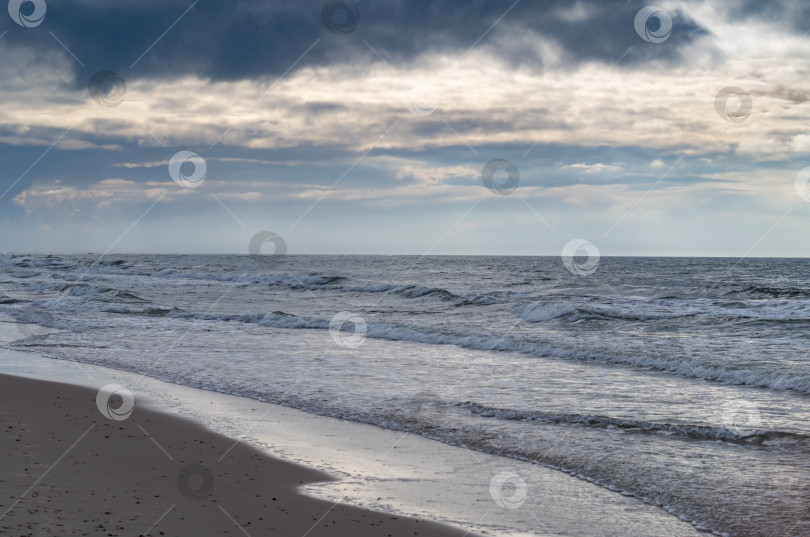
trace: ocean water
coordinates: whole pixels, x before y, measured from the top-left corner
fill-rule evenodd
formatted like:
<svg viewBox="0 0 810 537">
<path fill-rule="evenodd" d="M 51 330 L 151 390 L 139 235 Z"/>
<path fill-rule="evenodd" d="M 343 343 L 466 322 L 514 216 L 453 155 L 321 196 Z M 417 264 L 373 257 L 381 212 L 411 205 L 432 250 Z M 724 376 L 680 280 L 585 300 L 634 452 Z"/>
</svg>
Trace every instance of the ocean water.
<svg viewBox="0 0 810 537">
<path fill-rule="evenodd" d="M 50 356 L 136 372 L 176 383 L 278 403 L 315 413 L 416 433 L 451 444 L 546 465 L 656 505 L 705 530 L 728 536 L 810 536 L 810 261 L 796 259 L 603 258 L 594 274 L 579 276 L 568 271 L 559 258 L 496 257 L 300 256 L 100 256 L 88 255 L 0 255 L 0 311 L 20 320 L 20 338 L 9 346 Z M 61 331 L 47 334 L 29 323 L 56 328 Z"/>
</svg>

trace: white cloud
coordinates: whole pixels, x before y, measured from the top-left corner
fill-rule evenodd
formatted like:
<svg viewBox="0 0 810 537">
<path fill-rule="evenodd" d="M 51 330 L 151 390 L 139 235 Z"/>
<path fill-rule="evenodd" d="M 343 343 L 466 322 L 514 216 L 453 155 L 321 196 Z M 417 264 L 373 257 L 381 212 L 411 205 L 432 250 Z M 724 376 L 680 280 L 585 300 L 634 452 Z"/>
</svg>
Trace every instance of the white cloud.
<svg viewBox="0 0 810 537">
<path fill-rule="evenodd" d="M 794 136 L 790 143 L 790 148 L 795 152 L 800 152 L 805 153 L 810 152 L 810 134 L 799 134 Z"/>
<path fill-rule="evenodd" d="M 604 172 L 602 171 L 613 172 L 622 171 L 623 169 L 622 164 L 615 164 L 611 165 L 602 163 L 589 164 L 583 163 L 574 164 L 562 166 L 562 169 L 569 169 L 580 170 L 584 173 L 591 174 Z"/>
<path fill-rule="evenodd" d="M 113 167 L 116 167 L 128 169 L 149 168 L 168 166 L 170 160 L 164 160 L 162 161 L 156 161 L 134 162 L 126 162 L 114 164 Z"/>
<path fill-rule="evenodd" d="M 788 142 L 781 137 L 767 132 L 760 123 L 753 121 L 742 131 L 736 150 L 736 154 L 754 156 L 762 160 L 776 160 L 780 158 L 787 159 L 784 153 L 788 148 Z"/>
<path fill-rule="evenodd" d="M 167 185 L 153 183 L 141 184 L 121 179 L 111 178 L 83 187 L 65 185 L 59 180 L 33 186 L 23 191 L 13 198 L 14 203 L 24 208 L 27 213 L 40 209 L 51 209 L 59 207 L 67 207 L 74 212 L 80 212 L 84 209 L 105 209 L 114 206 L 128 206 L 156 200 L 169 193 Z"/>
<path fill-rule="evenodd" d="M 386 156 L 367 157 L 364 162 L 369 165 L 389 170 L 398 180 L 411 179 L 422 185 L 426 186 L 443 184 L 449 180 L 458 179 L 468 180 L 472 183 L 478 184 L 482 168 L 469 164 L 447 165 L 439 165 L 430 162 L 409 158 Z"/>
<path fill-rule="evenodd" d="M 576 2 L 571 5 L 564 8 L 560 8 L 552 12 L 551 15 L 559 18 L 567 22 L 572 23 L 583 22 L 592 18 L 598 14 L 599 9 L 594 5 L 586 5 L 581 2 Z"/>
</svg>

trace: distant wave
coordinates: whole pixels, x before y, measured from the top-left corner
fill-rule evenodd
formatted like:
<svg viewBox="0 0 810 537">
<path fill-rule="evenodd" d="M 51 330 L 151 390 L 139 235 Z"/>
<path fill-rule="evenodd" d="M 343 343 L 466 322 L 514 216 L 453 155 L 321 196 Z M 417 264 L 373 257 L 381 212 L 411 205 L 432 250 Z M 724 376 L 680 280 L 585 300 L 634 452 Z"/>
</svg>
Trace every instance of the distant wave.
<svg viewBox="0 0 810 537">
<path fill-rule="evenodd" d="M 731 289 L 723 290 L 722 296 L 727 297 L 733 297 L 754 298 L 758 297 L 767 298 L 810 298 L 810 289 L 790 287 L 780 287 L 757 285 L 740 286 L 732 284 Z"/>
<path fill-rule="evenodd" d="M 515 306 L 514 310 L 523 320 L 533 323 L 543 322 L 562 317 L 569 316 L 578 310 L 574 306 L 564 303 L 547 303 L 533 302 L 529 304 Z"/>
<path fill-rule="evenodd" d="M 508 302 L 508 298 L 504 297 L 504 293 L 498 292 L 491 292 L 489 293 L 479 294 L 463 299 L 455 304 L 457 307 L 470 305 L 485 306 Z"/>
<path fill-rule="evenodd" d="M 42 274 L 38 272 L 20 272 L 12 271 L 8 273 L 11 277 L 19 279 L 26 279 L 38 277 Z"/>
<path fill-rule="evenodd" d="M 721 366 L 695 362 L 687 357 L 665 357 L 654 354 L 613 354 L 602 352 L 599 348 L 576 349 L 554 344 L 535 341 L 515 336 L 494 336 L 482 334 L 464 334 L 384 323 L 372 323 L 367 326 L 367 337 L 381 339 L 439 345 L 455 345 L 476 350 L 517 352 L 536 357 L 547 357 L 575 361 L 621 364 L 673 373 L 686 377 L 703 379 L 738 385 L 747 385 L 796 391 L 810 395 L 810 375 L 788 375 L 782 372 L 747 369 L 732 370 Z M 325 319 L 306 319 L 280 311 L 262 315 L 206 315 L 187 313 L 170 314 L 176 317 L 204 320 L 253 323 L 278 328 L 329 329 L 329 321 Z"/>
<path fill-rule="evenodd" d="M 79 284 L 66 287 L 65 292 L 71 296 L 80 297 L 87 297 L 92 300 L 102 299 L 103 300 L 113 300 L 127 302 L 148 302 L 147 300 L 140 297 L 131 292 L 113 288 L 100 288 Z"/>
<path fill-rule="evenodd" d="M 33 284 L 26 287 L 28 291 L 43 291 L 56 294 L 55 298 L 50 298 L 50 300 L 58 301 L 62 297 L 76 297 L 94 301 L 146 302 L 148 301 L 129 291 L 114 288 L 104 287 L 98 287 L 82 283 L 75 283 L 60 285 L 55 285 L 48 283 L 43 284 Z"/>
<path fill-rule="evenodd" d="M 532 302 L 525 304 L 519 304 L 514 307 L 514 312 L 522 319 L 528 322 L 537 323 L 560 318 L 571 321 L 592 320 L 608 320 L 641 321 L 682 318 L 695 316 L 695 313 L 687 312 L 677 315 L 654 315 L 628 311 L 620 311 L 603 307 L 576 306 L 563 302 L 556 303 L 552 302 Z"/>
<path fill-rule="evenodd" d="M 383 293 L 396 294 L 408 298 L 418 298 L 426 296 L 433 296 L 448 300 L 457 300 L 462 297 L 442 288 L 432 287 L 427 287 L 416 285 L 389 285 L 370 286 L 349 286 L 340 288 L 341 291 L 372 293 Z"/>
<path fill-rule="evenodd" d="M 385 293 L 398 295 L 407 298 L 418 298 L 432 296 L 451 301 L 460 300 L 464 297 L 462 297 L 446 289 L 438 287 L 429 287 L 412 284 L 386 284 L 366 285 L 348 284 L 350 277 L 338 275 L 297 275 L 293 274 L 275 275 L 259 275 L 243 273 L 224 273 L 196 272 L 183 269 L 166 268 L 152 274 L 144 273 L 140 275 L 152 277 L 239 283 L 244 284 L 261 284 L 273 287 L 283 287 L 295 290 L 319 291 L 324 290 L 353 293 Z M 469 304 L 481 304 L 487 302 L 485 298 L 475 296 Z"/>
<path fill-rule="evenodd" d="M 681 424 L 659 423 L 640 420 L 617 418 L 599 415 L 565 414 L 548 413 L 539 411 L 528 411 L 498 408 L 480 405 L 473 402 L 466 402 L 458 405 L 481 417 L 515 421 L 530 421 L 548 424 L 571 424 L 606 429 L 617 429 L 674 436 L 692 439 L 733 442 L 745 444 L 760 444 L 765 441 L 781 440 L 807 442 L 810 438 L 804 435 L 781 431 L 753 429 L 749 434 L 741 434 L 720 426 L 710 426 L 694 424 Z"/>
<path fill-rule="evenodd" d="M 261 285 L 286 288 L 294 290 L 343 292 L 352 293 L 385 293 L 412 299 L 426 297 L 433 297 L 449 301 L 459 301 L 458 305 L 487 305 L 499 302 L 492 294 L 464 297 L 442 287 L 431 287 L 408 283 L 384 283 L 364 285 L 359 282 L 351 283 L 351 277 L 342 275 L 295 274 L 261 275 L 245 272 L 209 272 L 175 268 L 165 268 L 152 273 L 135 270 L 129 271 L 136 266 L 132 261 L 102 259 L 100 261 L 73 266 L 75 274 L 57 273 L 55 277 L 66 280 L 92 281 L 95 272 L 106 274 L 124 270 L 133 275 L 158 278 L 226 282 Z M 56 261 L 45 261 L 36 258 L 35 263 L 48 268 L 65 268 L 60 265 L 55 267 Z M 34 262 L 24 258 L 24 263 L 16 266 L 31 266 Z M 24 272 L 16 277 L 28 277 L 33 276 Z"/>
</svg>

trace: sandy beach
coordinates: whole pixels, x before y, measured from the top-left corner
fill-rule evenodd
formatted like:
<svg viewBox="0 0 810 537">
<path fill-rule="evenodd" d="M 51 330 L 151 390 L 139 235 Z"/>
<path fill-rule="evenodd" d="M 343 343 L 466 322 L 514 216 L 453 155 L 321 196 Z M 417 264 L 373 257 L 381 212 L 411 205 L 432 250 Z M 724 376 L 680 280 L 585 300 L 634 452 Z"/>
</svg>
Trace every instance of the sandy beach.
<svg viewBox="0 0 810 537">
<path fill-rule="evenodd" d="M 810 537 L 810 243 L 803 240 L 810 223 L 810 87 L 810 4 L 793 0 L 648 2 L 579 0 L 404 1 L 8 0 L 0 30 L 0 155 L 0 447 L 6 450 L 0 474 L 0 535 L 211 536 L 758 537 Z"/>
<path fill-rule="evenodd" d="M 212 432 L 193 422 L 136 406 L 130 416 L 120 421 L 103 416 L 96 403 L 97 392 L 77 386 L 0 375 L 3 472 L 0 481 L 0 532 L 10 535 L 244 535 L 313 536 L 356 535 L 361 536 L 466 535 L 470 533 L 427 521 L 397 517 L 314 499 L 297 493 L 298 486 L 331 479 L 327 474 L 272 458 L 251 447 Z M 111 408 L 123 402 L 112 397 Z"/>
</svg>

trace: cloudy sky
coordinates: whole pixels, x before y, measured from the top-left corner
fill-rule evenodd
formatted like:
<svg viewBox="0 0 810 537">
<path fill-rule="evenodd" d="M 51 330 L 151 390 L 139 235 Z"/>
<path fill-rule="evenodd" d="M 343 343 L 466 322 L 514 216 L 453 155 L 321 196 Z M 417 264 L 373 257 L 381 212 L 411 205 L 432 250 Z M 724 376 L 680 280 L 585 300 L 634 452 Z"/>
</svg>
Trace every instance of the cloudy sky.
<svg viewBox="0 0 810 537">
<path fill-rule="evenodd" d="M 4 251 L 180 252 L 247 253 L 251 236 L 268 229 L 283 237 L 290 253 L 360 253 L 557 255 L 570 239 L 587 239 L 606 255 L 810 256 L 808 191 L 810 138 L 810 12 L 799 1 L 657 2 L 654 7 L 635 1 L 444 0 L 440 1 L 180 0 L 11 0 L 0 21 L 0 221 Z"/>
</svg>

